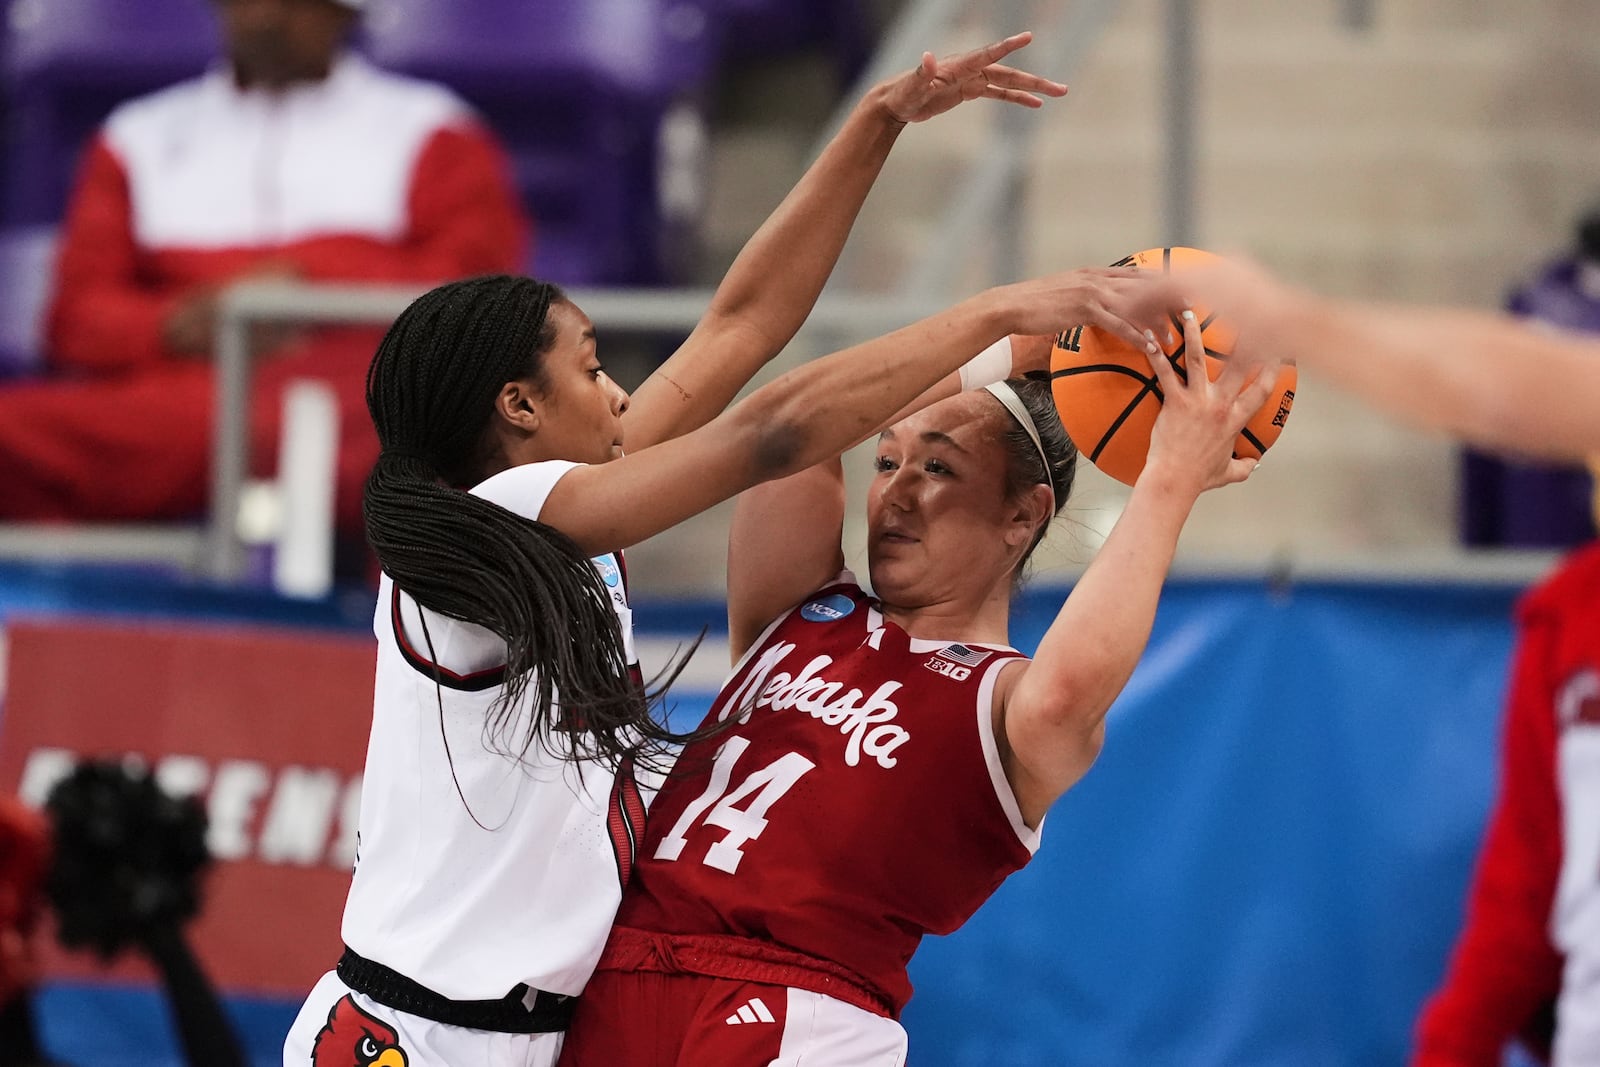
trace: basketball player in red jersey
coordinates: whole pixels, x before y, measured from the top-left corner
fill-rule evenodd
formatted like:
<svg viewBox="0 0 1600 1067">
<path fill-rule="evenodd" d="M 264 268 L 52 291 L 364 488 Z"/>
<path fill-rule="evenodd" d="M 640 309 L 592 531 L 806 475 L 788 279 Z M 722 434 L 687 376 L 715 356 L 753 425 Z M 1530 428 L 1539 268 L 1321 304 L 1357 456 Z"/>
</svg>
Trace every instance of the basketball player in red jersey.
<svg viewBox="0 0 1600 1067">
<path fill-rule="evenodd" d="M 912 992 L 905 969 L 923 934 L 953 932 L 1036 850 L 1045 813 L 1090 767 L 1102 743 L 1104 715 L 1141 656 L 1180 529 L 1201 491 L 1244 479 L 1255 463 L 1231 458 L 1233 436 L 1265 399 L 1273 376 L 1191 374 L 1186 385 L 1162 356 L 1154 359 L 1166 399 L 1145 467 L 1125 511 L 1030 660 L 1007 644 L 1008 607 L 1019 570 L 1069 493 L 1076 458 L 1042 382 L 1001 383 L 934 403 L 882 431 L 868 504 L 870 572 L 876 599 L 842 569 L 843 483 L 837 461 L 745 493 L 738 506 L 730 546 L 730 637 L 738 663 L 707 718 L 729 728 L 686 749 L 651 810 L 650 826 L 609 943 L 573 1020 L 562 1067 L 723 1067 L 900 1065 L 907 1038 L 897 1019 Z M 1190 353 L 1204 353 L 1192 313 L 1185 313 Z"/>
<path fill-rule="evenodd" d="M 663 738 L 637 676 L 621 551 L 765 479 L 790 475 L 839 451 L 1003 335 L 1093 319 L 1139 342 L 1144 324 L 1163 321 L 1168 305 L 1142 299 L 1160 288 L 1123 270 L 1087 270 L 991 290 L 917 324 L 786 373 L 723 413 L 731 397 L 801 324 L 837 256 L 858 207 L 900 129 L 978 97 L 1033 104 L 1066 88 L 996 63 L 1030 39 L 1021 34 L 952 60 L 934 60 L 872 89 L 800 184 L 741 254 L 691 338 L 630 397 L 606 375 L 592 322 L 549 283 L 503 275 L 449 283 L 417 298 L 390 328 L 368 372 L 367 403 L 382 450 L 363 495 L 368 539 L 383 568 L 374 628 L 379 651 L 355 865 L 342 928 L 346 952 L 310 993 L 285 1042 L 285 1067 L 323 1067 L 342 1062 L 423 1067 L 537 1067 L 554 1063 L 568 1012 L 601 951 L 633 861 L 644 812 L 631 764 Z"/>
</svg>

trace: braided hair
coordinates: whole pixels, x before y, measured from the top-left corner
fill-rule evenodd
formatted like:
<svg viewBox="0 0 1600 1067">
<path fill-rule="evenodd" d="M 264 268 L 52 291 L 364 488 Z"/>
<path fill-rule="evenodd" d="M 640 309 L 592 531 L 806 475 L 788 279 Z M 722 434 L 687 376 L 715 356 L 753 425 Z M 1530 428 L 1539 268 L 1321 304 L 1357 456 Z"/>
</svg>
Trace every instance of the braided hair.
<svg viewBox="0 0 1600 1067">
<path fill-rule="evenodd" d="M 556 286 L 524 277 L 487 276 L 441 285 L 414 301 L 389 328 L 368 370 L 367 403 L 383 450 L 364 488 L 366 536 L 385 573 L 420 605 L 438 614 L 486 628 L 506 642 L 506 679 L 489 712 L 486 733 L 497 749 L 521 759 L 536 742 L 558 758 L 596 758 L 615 764 L 650 747 L 682 740 L 654 721 L 649 709 L 672 679 L 649 693 L 631 677 L 620 626 L 606 589 L 590 560 L 562 532 L 455 487 L 479 481 L 490 463 L 488 424 L 499 392 L 507 381 L 530 378 L 538 388 L 546 381 L 543 359 L 556 340 L 548 308 L 565 297 Z M 533 692 L 524 736 L 505 737 L 531 685 Z"/>
<path fill-rule="evenodd" d="M 1028 377 L 1010 379 L 1007 383 L 1024 405 L 1032 419 L 1049 464 L 1048 471 L 1038 449 L 1025 429 L 1010 414 L 1006 414 L 1007 426 L 1003 440 L 1006 452 L 1005 498 L 1017 498 L 1032 485 L 1047 484 L 1053 489 L 1055 515 L 1059 513 L 1066 503 L 1074 482 L 1078 452 L 1063 426 L 1053 400 L 1048 381 Z M 1040 525 L 1017 567 L 1018 576 L 1047 531 L 1049 522 Z"/>
</svg>

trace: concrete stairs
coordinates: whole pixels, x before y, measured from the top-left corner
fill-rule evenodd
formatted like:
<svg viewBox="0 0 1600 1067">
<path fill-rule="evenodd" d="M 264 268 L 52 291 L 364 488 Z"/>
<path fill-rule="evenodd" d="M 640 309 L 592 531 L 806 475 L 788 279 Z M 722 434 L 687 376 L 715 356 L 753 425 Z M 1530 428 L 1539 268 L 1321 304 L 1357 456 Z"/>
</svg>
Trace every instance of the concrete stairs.
<svg viewBox="0 0 1600 1067">
<path fill-rule="evenodd" d="M 1373 25 L 1361 31 L 1344 26 L 1336 0 L 1197 0 L 1200 74 L 1197 244 L 1216 249 L 1246 249 L 1288 276 L 1335 294 L 1494 307 L 1517 278 L 1567 245 L 1576 214 L 1600 198 L 1600 4 L 1587 0 L 1375 0 Z M 1298 559 L 1449 550 L 1455 539 L 1454 446 L 1395 425 L 1306 378 L 1285 436 L 1249 485 L 1203 498 L 1185 534 L 1182 553 L 1192 561 Z M 1100 262 L 1167 241 L 1161 217 L 1163 10 L 1160 0 L 1127 0 L 1072 82 L 1072 97 L 1040 114 L 1023 215 L 1029 251 L 1019 275 Z M 926 254 L 966 170 L 990 145 L 990 114 L 972 107 L 905 134 L 856 232 L 850 285 L 887 289 Z M 792 122 L 725 130 L 713 168 L 714 248 L 735 249 L 797 172 L 807 137 Z M 1121 488 L 1088 470 L 1043 569 L 1080 566 L 1120 509 Z M 943 42 L 947 52 L 1009 29 L 981 11 Z M 982 247 L 964 251 L 960 293 L 985 285 L 991 268 Z M 715 519 L 696 531 L 689 556 L 720 560 L 720 528 Z M 1043 30 L 1064 9 L 1059 1 L 1038 0 L 1033 25 Z M 699 565 L 667 562 L 676 548 L 665 546 L 662 563 L 686 582 Z M 775 113 L 795 116 L 794 94 L 786 88 Z"/>
</svg>

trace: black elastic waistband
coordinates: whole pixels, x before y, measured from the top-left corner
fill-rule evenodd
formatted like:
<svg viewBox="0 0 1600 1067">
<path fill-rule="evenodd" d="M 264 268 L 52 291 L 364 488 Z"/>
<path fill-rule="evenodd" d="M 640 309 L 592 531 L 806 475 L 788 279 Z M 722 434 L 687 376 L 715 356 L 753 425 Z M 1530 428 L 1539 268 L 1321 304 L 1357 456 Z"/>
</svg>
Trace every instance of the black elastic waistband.
<svg viewBox="0 0 1600 1067">
<path fill-rule="evenodd" d="M 526 985 L 519 985 L 502 998 L 491 1000 L 450 1000 L 382 964 L 369 960 L 346 948 L 336 967 L 336 974 L 348 987 L 391 1009 L 452 1026 L 514 1034 L 559 1032 L 567 1029 L 577 1001 L 575 997 L 530 990 Z"/>
</svg>

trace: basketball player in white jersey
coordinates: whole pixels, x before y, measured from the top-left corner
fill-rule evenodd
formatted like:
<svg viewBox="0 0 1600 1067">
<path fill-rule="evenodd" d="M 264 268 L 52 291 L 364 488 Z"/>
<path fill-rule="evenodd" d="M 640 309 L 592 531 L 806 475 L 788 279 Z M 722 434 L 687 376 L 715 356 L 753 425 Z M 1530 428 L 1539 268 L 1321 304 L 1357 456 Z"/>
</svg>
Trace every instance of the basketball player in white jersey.
<svg viewBox="0 0 1600 1067">
<path fill-rule="evenodd" d="M 842 566 L 843 484 L 836 461 L 748 492 L 740 498 L 729 549 L 730 637 L 738 663 L 707 718 L 725 729 L 687 747 L 654 803 L 648 832 L 611 938 L 570 1030 L 561 1067 L 674 1067 L 690 1063 L 730 1067 L 900 1067 L 907 1038 L 897 1019 L 911 992 L 905 969 L 923 934 L 953 932 L 1035 850 L 1048 807 L 1089 769 L 1101 746 L 1104 716 L 1141 656 L 1180 530 L 1201 491 L 1244 479 L 1255 463 L 1230 456 L 1235 435 L 1266 397 L 1275 375 L 1190 373 L 1185 384 L 1164 356 L 1151 357 L 1165 395 L 1145 468 L 1120 519 L 1029 660 L 1008 645 L 1008 610 L 1017 574 L 1069 492 L 1076 458 L 1043 382 L 1002 383 L 934 403 L 882 432 L 868 505 L 870 596 Z M 1184 313 L 1190 358 L 1206 362 L 1193 313 Z"/>
<path fill-rule="evenodd" d="M 899 127 L 981 95 L 1020 102 L 1062 88 L 994 62 L 1027 42 L 1024 34 L 943 64 L 926 57 L 921 69 L 876 89 L 735 266 L 699 330 L 640 390 L 636 405 L 604 374 L 591 322 L 553 286 L 526 278 L 488 277 L 444 285 L 416 300 L 391 327 L 369 371 L 367 401 L 384 450 L 365 489 L 366 532 L 384 570 L 375 625 L 380 647 L 355 873 L 343 924 L 346 953 L 311 993 L 285 1044 L 285 1067 L 354 1063 L 398 1067 L 552 1064 L 574 999 L 597 960 L 644 828 L 633 759 L 674 738 L 652 720 L 634 660 L 621 550 L 762 481 L 792 473 L 849 445 L 1005 333 L 1047 333 L 1063 322 L 1098 321 L 1135 342 L 1168 312 L 1155 286 L 1125 270 L 1087 270 L 988 291 L 930 319 L 786 374 L 717 418 L 711 417 L 799 325 L 825 278 L 859 204 Z"/>
</svg>

